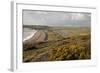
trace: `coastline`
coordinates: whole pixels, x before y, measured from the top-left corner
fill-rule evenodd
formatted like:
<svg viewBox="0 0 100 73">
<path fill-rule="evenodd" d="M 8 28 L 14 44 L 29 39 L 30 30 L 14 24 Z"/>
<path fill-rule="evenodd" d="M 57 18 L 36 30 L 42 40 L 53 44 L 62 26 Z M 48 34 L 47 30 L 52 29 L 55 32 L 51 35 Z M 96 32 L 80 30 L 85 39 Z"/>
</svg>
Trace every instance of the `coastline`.
<svg viewBox="0 0 100 73">
<path fill-rule="evenodd" d="M 47 36 L 45 32 L 41 30 L 36 30 L 34 33 L 26 38 L 25 39 L 24 41 L 23 39 L 23 49 L 26 50 L 33 47 L 36 43 L 44 42 L 47 38 Z"/>
<path fill-rule="evenodd" d="M 22 40 L 24 41 L 22 42 L 26 42 L 25 41 L 30 39 L 31 38 L 35 35 L 36 32 L 37 34 L 37 30 L 33 30 L 33 33 L 28 36 Z"/>
</svg>

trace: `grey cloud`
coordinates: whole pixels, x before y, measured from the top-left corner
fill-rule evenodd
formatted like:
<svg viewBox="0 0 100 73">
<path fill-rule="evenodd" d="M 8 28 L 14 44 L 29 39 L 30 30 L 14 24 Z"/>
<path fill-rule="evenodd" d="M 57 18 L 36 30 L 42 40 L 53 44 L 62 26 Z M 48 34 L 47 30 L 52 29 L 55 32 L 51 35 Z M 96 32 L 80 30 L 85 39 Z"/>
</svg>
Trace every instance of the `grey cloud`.
<svg viewBox="0 0 100 73">
<path fill-rule="evenodd" d="M 70 12 L 58 12 L 44 11 L 37 11 L 27 10 L 23 10 L 23 24 L 26 25 L 46 25 L 50 26 L 48 25 L 55 26 L 68 26 L 66 25 L 70 26 L 68 25 L 75 26 L 79 25 L 82 26 L 90 26 L 91 22 L 91 14 L 89 13 L 80 13 L 72 12 L 74 13 Z"/>
</svg>

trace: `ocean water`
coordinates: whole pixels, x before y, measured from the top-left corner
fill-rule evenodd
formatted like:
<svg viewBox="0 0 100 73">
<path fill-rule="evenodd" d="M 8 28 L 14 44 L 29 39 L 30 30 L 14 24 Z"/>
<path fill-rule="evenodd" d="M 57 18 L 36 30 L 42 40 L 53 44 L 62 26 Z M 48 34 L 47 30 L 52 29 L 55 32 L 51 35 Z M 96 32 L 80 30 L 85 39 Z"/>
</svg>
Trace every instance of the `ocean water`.
<svg viewBox="0 0 100 73">
<path fill-rule="evenodd" d="M 38 30 L 28 28 L 24 27 L 26 28 L 23 28 L 23 41 L 27 40 L 34 36 L 37 31 Z"/>
</svg>

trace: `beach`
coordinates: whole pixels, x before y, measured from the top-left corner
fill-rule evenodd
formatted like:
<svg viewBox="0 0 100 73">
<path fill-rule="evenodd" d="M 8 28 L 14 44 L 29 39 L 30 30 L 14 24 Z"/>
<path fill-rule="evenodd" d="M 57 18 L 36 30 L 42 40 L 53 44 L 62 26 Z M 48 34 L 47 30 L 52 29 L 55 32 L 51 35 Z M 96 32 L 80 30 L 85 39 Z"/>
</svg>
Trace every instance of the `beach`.
<svg viewBox="0 0 100 73">
<path fill-rule="evenodd" d="M 34 30 L 30 32 L 30 35 L 23 39 L 24 50 L 28 49 L 26 48 L 31 48 L 33 46 L 37 43 L 44 42 L 45 41 L 47 37 L 45 32 L 42 30 Z M 29 34 L 29 33 L 28 32 L 28 34 Z"/>
</svg>

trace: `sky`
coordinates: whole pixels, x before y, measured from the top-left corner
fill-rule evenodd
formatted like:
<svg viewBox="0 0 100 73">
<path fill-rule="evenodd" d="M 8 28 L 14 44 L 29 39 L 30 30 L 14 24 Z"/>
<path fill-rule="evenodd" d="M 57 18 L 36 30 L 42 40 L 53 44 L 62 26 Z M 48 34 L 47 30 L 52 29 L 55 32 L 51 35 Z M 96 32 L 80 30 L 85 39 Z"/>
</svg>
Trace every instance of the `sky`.
<svg viewBox="0 0 100 73">
<path fill-rule="evenodd" d="M 70 12 L 65 12 L 55 11 L 57 12 L 53 11 L 41 11 L 27 10 L 23 10 L 23 25 L 38 25 L 53 26 L 90 26 L 91 24 L 91 13 L 84 13 Z"/>
</svg>

